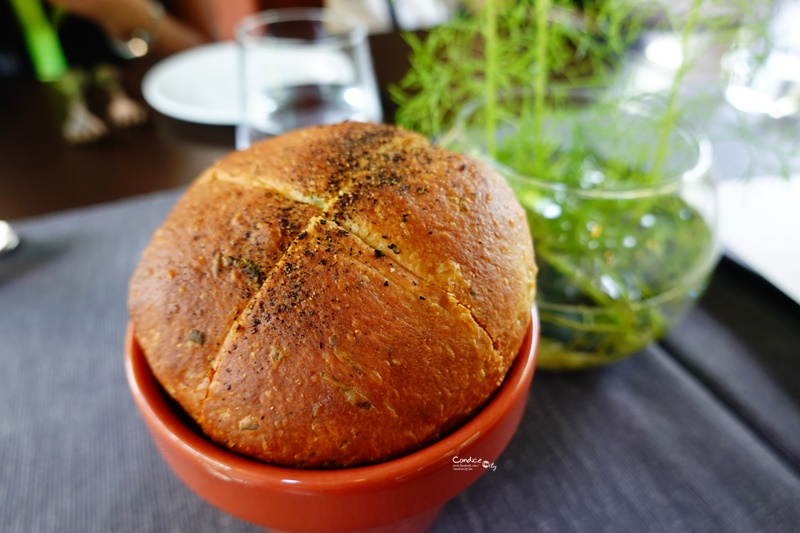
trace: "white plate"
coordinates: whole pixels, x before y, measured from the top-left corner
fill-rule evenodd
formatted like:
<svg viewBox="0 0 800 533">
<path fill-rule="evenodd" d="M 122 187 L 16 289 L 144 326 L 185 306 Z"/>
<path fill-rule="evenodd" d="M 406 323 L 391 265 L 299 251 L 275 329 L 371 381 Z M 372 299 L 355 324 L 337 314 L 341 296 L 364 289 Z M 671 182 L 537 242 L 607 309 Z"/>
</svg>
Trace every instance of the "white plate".
<svg viewBox="0 0 800 533">
<path fill-rule="evenodd" d="M 239 59 L 236 42 L 219 42 L 190 49 L 162 60 L 149 70 L 144 77 L 142 88 L 144 98 L 154 109 L 170 117 L 196 123 L 220 125 L 234 125 L 238 120 L 239 113 L 237 72 Z"/>
<path fill-rule="evenodd" d="M 239 51 L 236 42 L 220 42 L 193 48 L 165 59 L 158 63 L 145 74 L 142 88 L 144 99 L 157 111 L 174 118 L 197 123 L 221 125 L 236 125 L 239 117 L 240 80 L 238 75 L 240 60 Z M 343 53 L 335 50 L 295 48 L 285 45 L 278 48 L 265 48 L 252 51 L 248 57 L 255 65 L 272 64 L 270 70 L 254 68 L 251 83 L 256 87 L 263 88 L 272 84 L 287 85 L 301 85 L 307 83 L 351 83 L 357 78 L 353 66 Z"/>
</svg>

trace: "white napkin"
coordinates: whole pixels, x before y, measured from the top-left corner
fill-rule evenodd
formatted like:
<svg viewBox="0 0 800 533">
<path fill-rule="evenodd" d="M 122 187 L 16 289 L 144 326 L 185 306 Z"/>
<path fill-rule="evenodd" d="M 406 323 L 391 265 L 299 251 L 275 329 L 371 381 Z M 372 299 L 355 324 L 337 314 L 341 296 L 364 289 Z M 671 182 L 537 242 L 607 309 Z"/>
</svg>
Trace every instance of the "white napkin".
<svg viewBox="0 0 800 533">
<path fill-rule="evenodd" d="M 724 180 L 719 184 L 720 218 L 720 234 L 721 242 L 730 255 L 758 273 L 800 304 L 800 174 L 789 179 L 776 176 L 762 176 L 744 179 Z"/>
</svg>

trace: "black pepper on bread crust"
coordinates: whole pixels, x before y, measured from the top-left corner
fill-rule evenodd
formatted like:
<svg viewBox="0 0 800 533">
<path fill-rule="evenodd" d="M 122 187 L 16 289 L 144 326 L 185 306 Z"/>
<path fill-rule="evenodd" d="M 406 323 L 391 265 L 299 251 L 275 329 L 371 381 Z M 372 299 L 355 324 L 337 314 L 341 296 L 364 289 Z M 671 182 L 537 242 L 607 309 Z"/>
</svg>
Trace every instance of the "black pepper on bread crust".
<svg viewBox="0 0 800 533">
<path fill-rule="evenodd" d="M 341 467 L 372 463 L 405 454 L 445 435 L 468 419 L 497 390 L 522 344 L 534 297 L 536 268 L 525 216 L 509 187 L 496 172 L 466 157 L 430 145 L 424 137 L 386 125 L 347 123 L 303 129 L 267 140 L 224 158 L 202 174 L 183 196 L 146 249 L 130 283 L 129 306 L 135 334 L 157 379 L 211 439 L 233 450 L 273 464 L 302 467 Z"/>
</svg>

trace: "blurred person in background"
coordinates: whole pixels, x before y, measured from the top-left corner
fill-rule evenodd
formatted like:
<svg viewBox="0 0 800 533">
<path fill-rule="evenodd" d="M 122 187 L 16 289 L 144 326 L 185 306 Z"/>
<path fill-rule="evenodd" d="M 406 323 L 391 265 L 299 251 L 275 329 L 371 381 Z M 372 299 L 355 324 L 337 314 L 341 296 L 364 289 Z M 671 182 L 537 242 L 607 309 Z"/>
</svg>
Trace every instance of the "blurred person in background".
<svg viewBox="0 0 800 533">
<path fill-rule="evenodd" d="M 0 0 L 0 80 L 36 76 L 40 78 L 48 73 L 37 73 L 37 61 L 52 61 L 52 58 L 36 58 L 34 49 L 38 46 L 52 46 L 53 43 L 42 45 L 35 42 L 48 40 L 47 32 L 53 31 L 68 64 L 84 68 L 100 62 L 120 63 L 127 59 L 148 55 L 165 56 L 210 41 L 213 37 L 205 0 L 172 0 L 165 2 L 150 0 Z"/>
<path fill-rule="evenodd" d="M 147 116 L 144 106 L 127 95 L 121 82 L 122 72 L 128 61 L 148 55 L 156 59 L 212 40 L 207 20 L 199 7 L 206 4 L 203 0 L 175 0 L 166 4 L 148 0 L 0 0 L 0 85 L 16 80 L 36 79 L 47 85 L 46 89 L 55 95 L 53 113 L 62 130 L 63 137 L 71 144 L 85 144 L 104 138 L 108 132 L 107 123 L 115 127 L 129 127 L 143 123 Z M 104 120 L 88 110 L 85 94 L 90 87 L 100 89 L 108 96 Z"/>
<path fill-rule="evenodd" d="M 0 0 L 0 87 L 10 80 L 36 78 L 53 86 L 62 103 L 58 112 L 64 138 L 72 144 L 85 144 L 104 138 L 107 133 L 106 121 L 116 127 L 135 126 L 147 120 L 144 106 L 127 96 L 120 80 L 129 61 L 148 56 L 148 65 L 161 58 L 208 42 L 233 39 L 235 25 L 243 16 L 260 10 L 293 7 L 325 7 L 364 18 L 373 33 L 429 27 L 446 20 L 453 13 L 452 0 L 165 0 L 161 2 L 154 0 Z M 98 88 L 109 96 L 105 122 L 89 111 L 84 94 L 90 86 Z"/>
</svg>

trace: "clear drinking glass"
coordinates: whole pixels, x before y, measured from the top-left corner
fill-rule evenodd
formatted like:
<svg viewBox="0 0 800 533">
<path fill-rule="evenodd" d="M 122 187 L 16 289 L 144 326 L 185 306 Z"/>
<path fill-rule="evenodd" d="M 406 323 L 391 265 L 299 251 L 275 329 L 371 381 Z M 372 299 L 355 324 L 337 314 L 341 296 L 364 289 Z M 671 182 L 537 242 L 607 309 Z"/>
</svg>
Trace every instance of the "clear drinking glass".
<svg viewBox="0 0 800 533">
<path fill-rule="evenodd" d="M 244 18 L 237 26 L 236 35 L 240 50 L 241 117 L 236 134 L 236 148 L 242 149 L 261 139 L 310 125 L 337 123 L 347 120 L 380 122 L 383 116 L 370 53 L 366 26 L 358 20 L 324 9 L 277 9 L 257 13 Z"/>
</svg>

